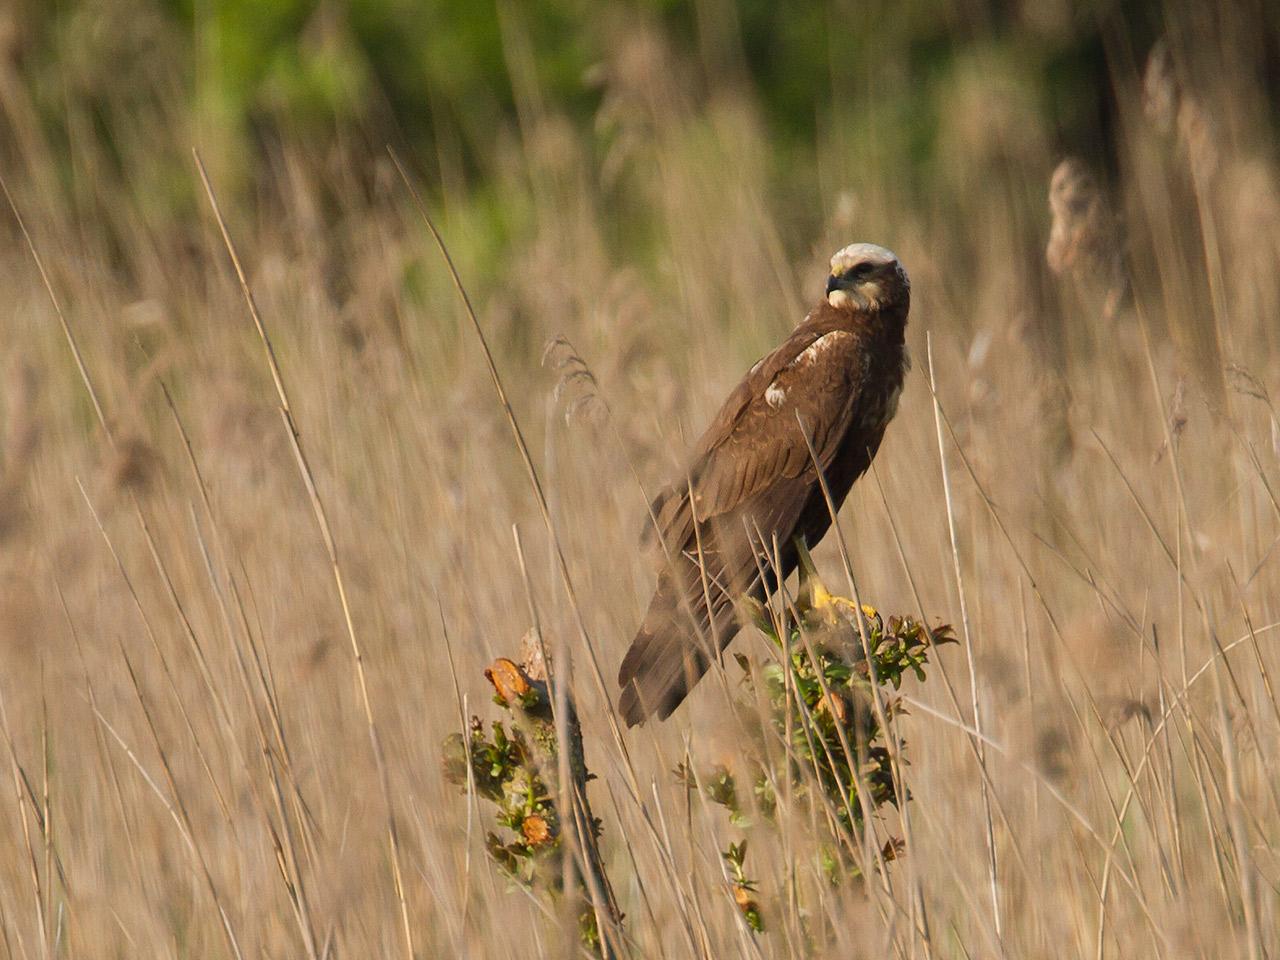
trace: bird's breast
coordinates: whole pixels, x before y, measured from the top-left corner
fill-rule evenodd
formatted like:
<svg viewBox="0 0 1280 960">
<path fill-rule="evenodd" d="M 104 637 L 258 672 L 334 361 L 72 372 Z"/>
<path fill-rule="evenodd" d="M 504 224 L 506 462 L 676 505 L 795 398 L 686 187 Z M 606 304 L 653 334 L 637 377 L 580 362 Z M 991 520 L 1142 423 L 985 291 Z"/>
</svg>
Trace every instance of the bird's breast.
<svg viewBox="0 0 1280 960">
<path fill-rule="evenodd" d="M 879 364 L 873 362 L 870 367 L 866 384 L 861 394 L 853 421 L 861 432 L 878 432 L 884 429 L 896 414 L 905 376 L 909 363 L 905 350 L 893 351 Z"/>
</svg>

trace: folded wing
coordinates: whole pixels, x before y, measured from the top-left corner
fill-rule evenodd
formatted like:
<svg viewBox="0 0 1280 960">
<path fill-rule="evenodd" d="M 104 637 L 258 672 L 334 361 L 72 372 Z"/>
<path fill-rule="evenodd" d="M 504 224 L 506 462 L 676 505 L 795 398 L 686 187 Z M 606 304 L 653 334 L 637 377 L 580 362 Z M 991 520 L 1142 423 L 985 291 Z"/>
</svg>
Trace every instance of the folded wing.
<svg viewBox="0 0 1280 960">
<path fill-rule="evenodd" d="M 736 631 L 734 609 L 737 598 L 761 585 L 760 545 L 789 553 L 796 526 L 811 497 L 818 494 L 817 476 L 804 433 L 808 433 L 820 466 L 827 471 L 850 430 L 864 371 L 856 334 L 832 325 L 804 324 L 776 350 L 756 364 L 730 396 L 697 445 L 689 471 L 659 495 L 653 502 L 648 541 L 655 548 L 659 566 L 658 588 L 620 671 L 622 714 L 631 725 L 654 713 L 665 719 Z"/>
</svg>

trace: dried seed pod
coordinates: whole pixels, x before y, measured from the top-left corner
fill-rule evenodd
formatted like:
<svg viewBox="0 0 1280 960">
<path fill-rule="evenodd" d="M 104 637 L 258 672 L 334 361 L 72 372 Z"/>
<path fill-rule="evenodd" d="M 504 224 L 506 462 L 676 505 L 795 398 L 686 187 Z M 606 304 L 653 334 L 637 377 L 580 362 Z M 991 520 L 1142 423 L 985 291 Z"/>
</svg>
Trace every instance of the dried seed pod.
<svg viewBox="0 0 1280 960">
<path fill-rule="evenodd" d="M 564 405 L 564 420 L 570 424 L 581 421 L 597 427 L 601 425 L 608 419 L 608 407 L 600 394 L 598 381 L 590 367 L 566 337 L 558 335 L 547 344 L 542 357 L 542 364 L 557 371 L 558 380 L 553 392 L 553 402 Z"/>
<path fill-rule="evenodd" d="M 1203 185 L 1218 171 L 1220 157 L 1219 144 L 1221 136 L 1219 125 L 1209 109 L 1205 108 L 1195 91 L 1187 88 L 1180 82 L 1169 46 L 1162 38 L 1154 44 L 1149 54 L 1143 78 L 1143 102 L 1145 114 L 1154 127 L 1165 136 L 1176 135 L 1178 147 L 1198 184 Z"/>
<path fill-rule="evenodd" d="M 1218 171 L 1220 157 L 1219 148 L 1221 133 L 1219 123 L 1196 97 L 1184 96 L 1178 110 L 1177 127 L 1179 144 L 1199 188 L 1207 184 Z"/>
<path fill-rule="evenodd" d="M 1177 79 L 1171 54 L 1166 42 L 1162 38 L 1153 45 L 1149 54 L 1143 77 L 1143 105 L 1146 116 L 1159 131 L 1167 135 L 1172 132 L 1177 117 L 1180 94 L 1180 86 Z"/>
<path fill-rule="evenodd" d="M 1048 198 L 1052 219 L 1050 235 L 1046 250 L 1046 261 L 1053 273 L 1068 280 L 1089 307 L 1101 309 L 1106 316 L 1113 316 L 1126 288 L 1118 227 L 1105 194 L 1086 165 L 1077 158 L 1067 157 L 1056 167 L 1051 177 Z"/>
</svg>

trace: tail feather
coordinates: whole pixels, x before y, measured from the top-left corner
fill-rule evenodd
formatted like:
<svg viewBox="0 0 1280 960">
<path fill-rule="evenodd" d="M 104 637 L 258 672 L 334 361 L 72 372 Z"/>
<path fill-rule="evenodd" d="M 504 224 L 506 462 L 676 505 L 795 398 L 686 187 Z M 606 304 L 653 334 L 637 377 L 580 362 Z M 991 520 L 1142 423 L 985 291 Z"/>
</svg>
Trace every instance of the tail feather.
<svg viewBox="0 0 1280 960">
<path fill-rule="evenodd" d="M 707 658 L 684 634 L 669 630 L 659 634 L 649 633 L 643 627 L 637 635 L 622 664 L 618 678 L 621 686 L 620 711 L 628 726 L 634 726 L 654 715 L 665 720 L 684 700 L 693 684 L 707 671 Z"/>
<path fill-rule="evenodd" d="M 654 716 L 665 720 L 679 705 L 737 631 L 737 598 L 748 596 L 760 600 L 793 570 L 798 560 L 793 536 L 802 522 L 799 535 L 816 543 L 830 522 L 825 499 L 813 497 L 806 476 L 800 475 L 770 488 L 768 498 L 712 519 L 696 538 L 688 498 L 675 487 L 661 494 L 652 504 L 665 549 L 656 591 L 637 634 L 622 663 L 619 674 L 621 714 L 630 727 Z M 753 542 L 761 531 L 776 531 L 780 557 L 768 556 L 762 565 Z M 842 500 L 851 478 L 837 491 L 836 504 Z"/>
<path fill-rule="evenodd" d="M 702 594 L 695 594 L 694 610 L 683 609 L 669 575 L 664 573 L 641 626 L 620 667 L 618 681 L 621 688 L 620 709 L 627 726 L 634 726 L 653 716 L 665 720 L 681 704 L 694 684 L 707 672 L 710 658 L 711 631 Z M 717 603 L 717 621 L 732 621 L 732 611 L 723 603 Z M 725 631 L 732 631 L 729 622 L 717 623 Z M 728 636 L 720 636 L 722 644 Z"/>
</svg>

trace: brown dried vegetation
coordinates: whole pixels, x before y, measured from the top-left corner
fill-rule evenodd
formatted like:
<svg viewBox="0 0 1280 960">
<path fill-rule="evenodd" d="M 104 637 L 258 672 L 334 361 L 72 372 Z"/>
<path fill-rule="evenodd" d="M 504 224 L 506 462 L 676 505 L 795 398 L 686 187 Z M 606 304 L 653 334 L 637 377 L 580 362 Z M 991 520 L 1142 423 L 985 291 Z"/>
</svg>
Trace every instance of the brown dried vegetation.
<svg viewBox="0 0 1280 960">
<path fill-rule="evenodd" d="M 616 890 L 633 956 L 1262 957 L 1280 949 L 1280 707 L 1280 425 L 1280 202 L 1274 109 L 1257 86 L 1258 65 L 1213 31 L 1242 13 L 1215 15 L 1144 64 L 1112 51 L 1116 154 L 1066 168 L 1014 65 L 981 56 L 966 65 L 937 120 L 951 162 L 922 184 L 902 171 L 906 141 L 889 103 L 910 79 L 892 69 L 858 69 L 866 129 L 831 128 L 804 155 L 775 155 L 748 86 L 720 85 L 644 18 L 626 19 L 598 72 L 599 127 L 583 131 L 525 89 L 527 111 L 490 163 L 486 199 L 516 213 L 498 258 L 481 240 L 485 209 L 441 158 L 410 157 L 467 282 L 546 496 L 551 537 L 449 279 L 389 161 L 358 137 L 265 146 L 248 176 L 209 116 L 196 121 L 171 89 L 188 66 L 131 54 L 151 28 L 118 39 L 153 109 L 117 105 L 127 177 L 76 91 L 125 88 L 109 71 L 66 77 L 71 115 L 51 142 L 11 55 L 0 54 L 1 173 L 49 278 L 47 288 L 13 212 L 0 206 L 3 360 L 0 375 L 0 751 L 11 788 L 0 801 L 0 954 L 29 957 L 557 956 L 579 931 L 492 871 L 476 816 L 438 769 L 437 743 L 477 710 L 470 680 L 532 622 L 573 652 L 572 690 L 592 757 L 603 860 L 638 880 Z M 824 257 L 854 238 L 889 244 L 912 272 L 911 375 L 874 470 L 854 490 L 841 521 L 858 590 L 885 608 L 955 623 L 959 641 L 926 688 L 904 682 L 909 831 L 892 807 L 870 820 L 867 851 L 896 859 L 863 888 L 836 886 L 804 851 L 824 811 L 779 791 L 777 836 L 751 841 L 752 890 L 728 891 L 724 820 L 669 777 L 691 739 L 705 756 L 736 756 L 730 673 L 710 676 L 674 722 L 619 737 L 611 718 L 609 679 L 652 585 L 636 543 L 646 500 L 735 381 L 820 296 Z M 187 149 L 199 141 L 274 352 L 297 439 Z M 816 556 L 825 572 L 844 568 L 834 535 Z M 559 335 L 574 348 L 543 367 L 541 346 Z M 754 904 L 770 919 L 757 937 L 738 911 Z M 0 46 L 21 25 L 0 10 Z M 518 828 L 535 845 L 543 827 L 527 817 Z M 158 217 L 158 193 L 182 215 Z M 1070 12 L 1044 22 L 1074 30 Z"/>
</svg>

